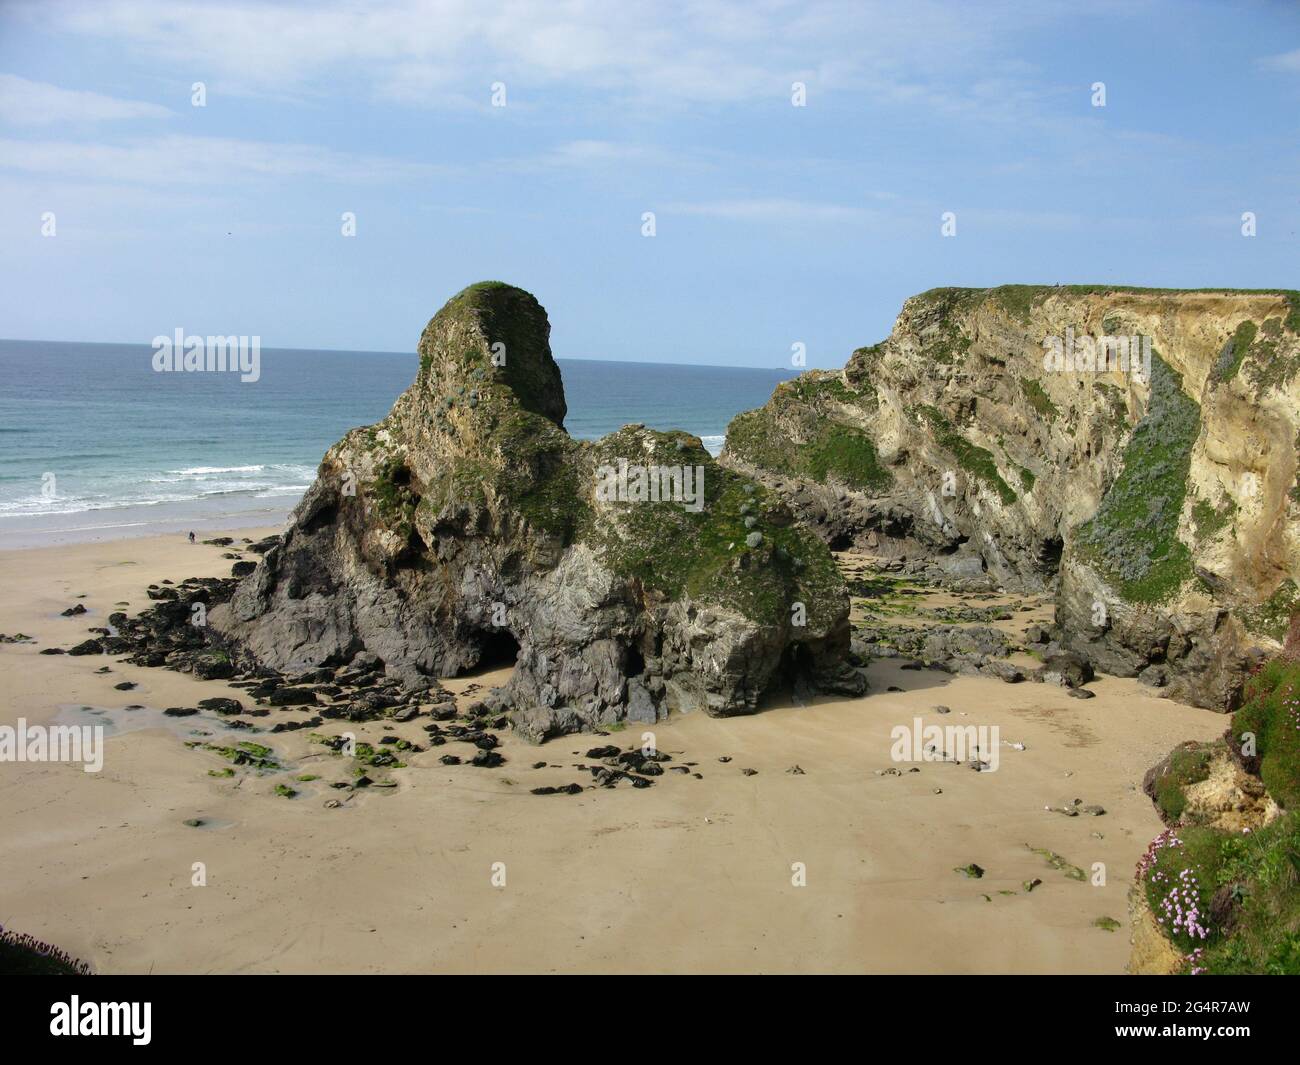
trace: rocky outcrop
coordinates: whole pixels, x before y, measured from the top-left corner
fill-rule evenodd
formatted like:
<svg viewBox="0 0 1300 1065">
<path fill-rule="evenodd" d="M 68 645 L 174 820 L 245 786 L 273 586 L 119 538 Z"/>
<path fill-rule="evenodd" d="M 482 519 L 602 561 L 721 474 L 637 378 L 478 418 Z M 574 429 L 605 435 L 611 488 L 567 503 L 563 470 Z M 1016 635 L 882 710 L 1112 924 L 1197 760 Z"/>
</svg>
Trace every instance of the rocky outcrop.
<svg viewBox="0 0 1300 1065">
<path fill-rule="evenodd" d="M 510 684 L 489 697 L 494 709 L 514 709 L 519 729 L 533 739 L 626 719 L 649 724 L 671 711 L 701 710 L 719 715 L 753 712 L 762 693 L 780 683 L 861 693 L 864 681 L 845 661 L 849 646 L 848 597 L 830 554 L 818 539 L 798 526 L 780 499 L 747 477 L 714 463 L 697 437 L 631 426 L 595 442 L 575 442 L 563 429 L 566 405 L 544 310 L 530 294 L 500 283 L 484 283 L 459 293 L 432 319 L 419 340 L 419 375 L 382 422 L 352 431 L 328 451 L 285 536 L 239 584 L 229 603 L 212 609 L 209 623 L 237 660 L 292 674 L 370 654 L 410 690 L 496 659 L 517 661 Z"/>
<path fill-rule="evenodd" d="M 856 545 L 909 572 L 960 587 L 980 581 L 1018 591 L 1054 590 L 1063 642 L 1109 673 L 1135 677 L 1195 705 L 1233 709 L 1249 669 L 1280 644 L 1300 580 L 1300 488 L 1297 481 L 1297 441 L 1300 436 L 1300 295 L 1293 293 L 1008 286 L 987 290 L 941 289 L 908 300 L 887 340 L 854 353 L 842 372 L 811 371 L 779 387 L 766 408 L 738 416 L 729 426 L 723 464 L 761 479 L 836 549 Z"/>
</svg>

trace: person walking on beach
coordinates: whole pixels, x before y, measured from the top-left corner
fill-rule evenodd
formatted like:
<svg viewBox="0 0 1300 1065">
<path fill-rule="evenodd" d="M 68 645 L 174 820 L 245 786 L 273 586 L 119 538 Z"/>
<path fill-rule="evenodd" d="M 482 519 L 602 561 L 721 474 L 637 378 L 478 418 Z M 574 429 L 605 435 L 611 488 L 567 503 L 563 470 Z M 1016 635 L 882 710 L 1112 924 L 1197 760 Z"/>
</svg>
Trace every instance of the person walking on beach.
<svg viewBox="0 0 1300 1065">
<path fill-rule="evenodd" d="M 195 534 L 192 530 L 188 534 L 189 543 L 194 544 L 195 542 Z"/>
</svg>

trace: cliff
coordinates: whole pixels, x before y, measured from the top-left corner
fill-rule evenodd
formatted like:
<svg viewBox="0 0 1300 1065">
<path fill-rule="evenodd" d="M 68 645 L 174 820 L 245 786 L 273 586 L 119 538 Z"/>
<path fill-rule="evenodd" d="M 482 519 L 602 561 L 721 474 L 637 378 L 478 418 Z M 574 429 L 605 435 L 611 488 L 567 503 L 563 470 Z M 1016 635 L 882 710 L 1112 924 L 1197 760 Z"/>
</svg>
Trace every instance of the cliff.
<svg viewBox="0 0 1300 1065">
<path fill-rule="evenodd" d="M 834 547 L 863 546 L 909 570 L 948 582 L 1055 591 L 1060 641 L 1109 673 L 1140 677 L 1188 702 L 1227 710 L 1238 704 L 1247 667 L 1280 646 L 1300 575 L 1297 439 L 1300 432 L 1300 295 L 1292 292 L 1184 291 L 1091 287 L 1006 286 L 992 289 L 938 289 L 907 300 L 888 339 L 853 353 L 842 372 L 812 371 L 779 387 L 765 408 L 738 416 L 729 427 L 723 464 L 761 479 Z"/>
</svg>

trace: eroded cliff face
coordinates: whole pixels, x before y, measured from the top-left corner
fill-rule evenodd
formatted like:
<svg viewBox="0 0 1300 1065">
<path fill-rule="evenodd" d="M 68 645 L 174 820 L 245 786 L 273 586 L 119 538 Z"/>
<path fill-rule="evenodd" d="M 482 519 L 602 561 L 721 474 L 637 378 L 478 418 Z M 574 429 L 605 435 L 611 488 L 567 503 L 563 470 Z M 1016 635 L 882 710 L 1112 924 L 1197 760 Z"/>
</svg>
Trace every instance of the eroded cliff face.
<svg viewBox="0 0 1300 1065">
<path fill-rule="evenodd" d="M 856 543 L 946 582 L 987 582 L 1023 591 L 1055 587 L 1061 639 L 1111 674 L 1139 675 L 1186 701 L 1227 710 L 1236 703 L 1247 664 L 1282 639 L 1300 575 L 1297 434 L 1300 429 L 1300 296 L 1286 292 L 1227 292 L 1011 286 L 986 290 L 942 289 L 909 299 L 886 341 L 855 352 L 842 372 L 812 371 L 778 388 L 768 406 L 732 421 L 722 462 L 761 479 L 837 547 Z M 1141 338 L 1133 345 L 1102 347 L 1101 337 Z"/>
<path fill-rule="evenodd" d="M 574 442 L 562 428 L 566 408 L 545 312 L 530 294 L 501 283 L 484 283 L 457 294 L 429 323 L 420 340 L 418 377 L 381 423 L 352 431 L 327 453 L 284 538 L 239 586 L 229 604 L 212 610 L 210 624 L 239 656 L 285 673 L 348 662 L 361 651 L 380 657 L 389 672 L 414 689 L 517 649 L 517 667 L 510 685 L 493 695 L 494 709 L 514 709 L 517 726 L 533 739 L 624 719 L 650 723 L 672 710 L 733 714 L 753 711 L 762 692 L 781 682 L 860 693 L 864 681 L 844 663 L 849 643 L 848 596 L 828 551 L 818 538 L 795 524 L 786 506 L 753 481 L 714 462 L 696 437 L 630 426 L 595 443 Z M 637 499 L 638 469 L 682 471 L 676 497 Z"/>
</svg>

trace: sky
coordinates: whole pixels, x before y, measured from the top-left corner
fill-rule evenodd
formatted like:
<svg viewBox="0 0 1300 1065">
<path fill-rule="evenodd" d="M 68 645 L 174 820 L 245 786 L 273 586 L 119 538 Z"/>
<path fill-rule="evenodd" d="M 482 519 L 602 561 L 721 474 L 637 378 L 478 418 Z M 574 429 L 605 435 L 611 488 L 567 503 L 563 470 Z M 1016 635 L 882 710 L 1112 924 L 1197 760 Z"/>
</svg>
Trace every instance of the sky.
<svg viewBox="0 0 1300 1065">
<path fill-rule="evenodd" d="M 263 346 L 411 352 L 425 323 L 452 294 L 476 280 L 504 280 L 532 291 L 548 310 L 557 357 L 790 368 L 792 345 L 803 344 L 809 367 L 840 367 L 855 348 L 883 339 L 907 296 L 938 286 L 1019 283 L 1115 283 L 1164 287 L 1300 288 L 1300 3 L 1169 0 L 987 2 L 523 0 L 249 2 L 0 0 L 0 337 L 144 343 L 173 331 L 261 336 Z M 1242 235 L 1244 212 L 1255 215 L 1255 236 Z"/>
</svg>

